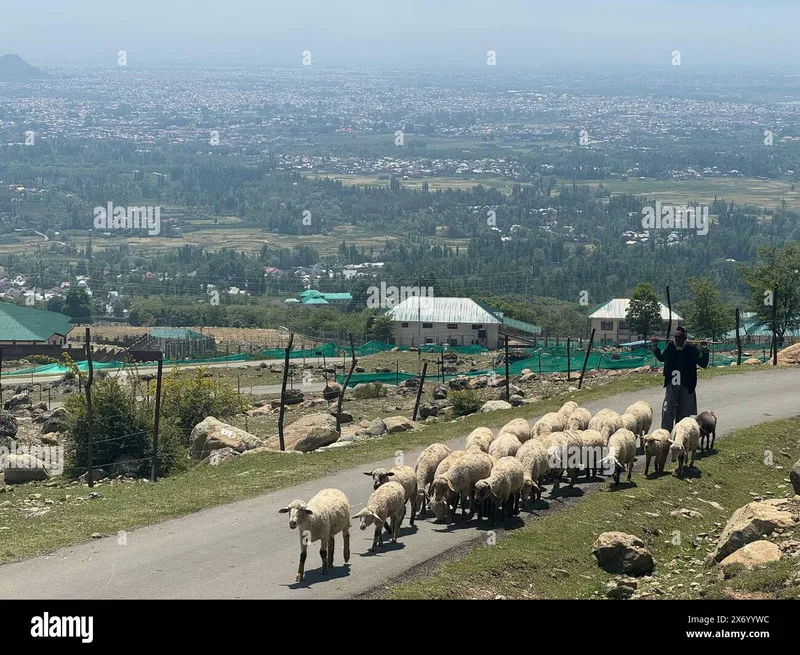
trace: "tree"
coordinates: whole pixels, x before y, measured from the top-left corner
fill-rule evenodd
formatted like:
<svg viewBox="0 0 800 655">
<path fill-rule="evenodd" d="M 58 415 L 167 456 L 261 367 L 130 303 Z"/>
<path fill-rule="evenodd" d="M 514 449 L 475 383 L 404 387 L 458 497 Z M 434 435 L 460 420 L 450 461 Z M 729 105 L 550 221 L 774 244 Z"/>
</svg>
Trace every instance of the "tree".
<svg viewBox="0 0 800 655">
<path fill-rule="evenodd" d="M 643 338 L 655 332 L 660 332 L 662 323 L 660 303 L 656 293 L 649 283 L 640 283 L 633 292 L 626 316 L 626 320 L 630 329 Z"/>
<path fill-rule="evenodd" d="M 92 315 L 92 307 L 91 298 L 84 289 L 75 287 L 70 289 L 67 293 L 64 301 L 62 310 L 64 314 L 74 319 L 84 322 L 91 321 Z"/>
<path fill-rule="evenodd" d="M 692 298 L 684 302 L 681 307 L 686 325 L 690 326 L 692 333 L 701 336 L 710 336 L 714 341 L 734 326 L 733 309 L 720 300 L 720 293 L 713 281 L 709 278 L 701 277 L 693 277 L 688 280 L 688 284 Z"/>
<path fill-rule="evenodd" d="M 393 325 L 390 317 L 383 315 L 377 315 L 372 322 L 372 330 L 374 338 L 379 341 L 386 343 L 393 343 Z"/>
<path fill-rule="evenodd" d="M 800 328 L 800 243 L 791 243 L 782 250 L 772 246 L 766 246 L 758 248 L 759 263 L 750 268 L 743 266 L 739 267 L 740 272 L 750 291 L 754 309 L 762 321 L 772 325 L 774 304 L 776 328 L 779 343 L 783 343 L 783 336 L 786 330 Z"/>
</svg>

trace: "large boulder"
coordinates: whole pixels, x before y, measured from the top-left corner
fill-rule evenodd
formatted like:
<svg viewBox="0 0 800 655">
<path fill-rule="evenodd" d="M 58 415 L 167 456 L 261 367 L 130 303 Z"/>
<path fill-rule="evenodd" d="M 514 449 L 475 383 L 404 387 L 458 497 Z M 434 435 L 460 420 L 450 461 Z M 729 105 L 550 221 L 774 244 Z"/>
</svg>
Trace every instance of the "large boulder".
<svg viewBox="0 0 800 655">
<path fill-rule="evenodd" d="M 323 397 L 326 401 L 331 402 L 338 399 L 341 393 L 342 389 L 342 385 L 336 382 L 329 382 L 322 391 Z"/>
<path fill-rule="evenodd" d="M 592 552 L 600 566 L 609 573 L 620 573 L 632 575 L 648 575 L 654 570 L 655 564 L 653 557 L 646 547 L 643 541 L 636 536 L 620 532 L 606 532 L 599 535 L 599 536 L 592 546 Z"/>
<path fill-rule="evenodd" d="M 58 433 L 65 432 L 67 428 L 68 411 L 63 407 L 59 407 L 42 414 L 36 418 L 37 422 L 41 422 L 43 433 L 57 432 Z"/>
<path fill-rule="evenodd" d="M 512 408 L 512 405 L 508 402 L 501 400 L 492 400 L 486 402 L 481 408 L 480 412 L 487 412 L 510 409 Z"/>
<path fill-rule="evenodd" d="M 442 400 L 447 398 L 448 389 L 445 385 L 440 383 L 435 386 L 433 392 L 433 398 L 436 400 Z"/>
<path fill-rule="evenodd" d="M 285 389 L 284 401 L 285 405 L 293 405 L 301 403 L 304 399 L 304 395 L 301 389 Z M 280 399 L 275 399 L 271 401 L 272 408 L 279 408 L 281 403 Z"/>
<path fill-rule="evenodd" d="M 49 476 L 45 462 L 42 461 L 29 454 L 10 454 L 5 457 L 2 463 L 5 484 L 23 484 L 28 482 L 32 482 L 46 480 Z"/>
<path fill-rule="evenodd" d="M 781 555 L 781 549 L 775 544 L 766 540 L 759 540 L 747 544 L 726 557 L 722 560 L 720 564 L 723 568 L 735 564 L 741 564 L 750 570 L 780 559 Z"/>
<path fill-rule="evenodd" d="M 431 416 L 437 416 L 440 410 L 440 406 L 435 403 L 426 403 L 419 406 L 419 417 L 423 419 L 427 418 Z"/>
<path fill-rule="evenodd" d="M 366 429 L 366 434 L 370 436 L 379 436 L 386 433 L 386 426 L 382 419 L 374 419 L 369 425 Z"/>
<path fill-rule="evenodd" d="M 336 425 L 336 418 L 327 413 L 316 413 L 305 416 L 290 424 L 284 428 L 284 444 L 286 450 L 294 450 L 304 452 L 309 452 L 338 441 L 340 435 Z M 267 439 L 265 446 L 273 450 L 280 450 L 280 443 L 278 435 Z"/>
<path fill-rule="evenodd" d="M 800 459 L 794 465 L 790 473 L 790 480 L 792 484 L 794 491 L 795 495 L 800 495 Z"/>
<path fill-rule="evenodd" d="M 18 429 L 18 421 L 13 415 L 7 412 L 0 411 L 0 446 L 7 446 L 9 441 L 16 436 Z"/>
<path fill-rule="evenodd" d="M 193 458 L 201 460 L 206 458 L 212 451 L 230 447 L 240 453 L 250 449 L 264 445 L 261 439 L 243 430 L 220 421 L 214 417 L 208 417 L 193 428 L 190 437 L 191 446 L 190 453 Z"/>
<path fill-rule="evenodd" d="M 465 376 L 458 376 L 449 380 L 448 385 L 451 390 L 463 390 L 467 388 L 469 384 L 470 379 Z"/>
<path fill-rule="evenodd" d="M 392 433 L 411 430 L 414 428 L 414 423 L 409 418 L 402 416 L 393 416 L 382 419 L 388 433 Z"/>
<path fill-rule="evenodd" d="M 771 534 L 776 528 L 786 529 L 794 527 L 800 519 L 800 500 L 786 499 L 770 499 L 762 501 L 752 502 L 736 510 L 729 520 L 720 537 L 713 557 L 718 563 L 733 553 L 749 543 L 760 540 L 763 536 Z"/>
<path fill-rule="evenodd" d="M 4 409 L 11 411 L 23 408 L 30 407 L 32 404 L 28 391 L 11 396 L 4 404 Z"/>
</svg>

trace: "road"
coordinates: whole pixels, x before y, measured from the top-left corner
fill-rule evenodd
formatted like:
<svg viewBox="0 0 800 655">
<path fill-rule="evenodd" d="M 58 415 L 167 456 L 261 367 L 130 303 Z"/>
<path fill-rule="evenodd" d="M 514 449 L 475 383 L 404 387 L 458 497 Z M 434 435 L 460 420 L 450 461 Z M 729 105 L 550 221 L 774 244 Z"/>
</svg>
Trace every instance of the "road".
<svg viewBox="0 0 800 655">
<path fill-rule="evenodd" d="M 353 520 L 350 564 L 343 567 L 341 537 L 337 538 L 333 574 L 321 576 L 317 544 L 310 546 L 304 583 L 294 583 L 299 553 L 297 532 L 289 530 L 286 515 L 277 512 L 295 497 L 307 500 L 323 487 L 339 487 L 350 498 L 353 515 L 363 507 L 371 491 L 370 480 L 361 473 L 378 466 L 392 466 L 392 460 L 371 463 L 322 479 L 127 533 L 127 545 L 119 545 L 115 536 L 59 550 L 51 555 L 0 566 L 0 598 L 93 599 L 202 599 L 265 598 L 286 599 L 347 598 L 363 593 L 451 548 L 476 538 L 476 520 L 466 527 L 436 525 L 430 519 L 419 521 L 413 529 L 405 523 L 398 544 L 386 546 L 376 556 L 366 553 L 371 543 L 371 530 L 361 532 Z M 699 383 L 699 410 L 713 409 L 720 419 L 716 448 L 725 449 L 724 435 L 736 429 L 800 414 L 800 370 L 787 369 L 721 377 Z M 593 413 L 606 406 L 621 412 L 634 400 L 647 399 L 658 414 L 664 391 L 654 389 L 624 394 L 585 404 Z M 406 462 L 413 464 L 418 452 L 405 453 Z M 461 447 L 463 440 L 451 442 L 451 447 Z M 633 481 L 647 485 L 639 474 Z"/>
</svg>

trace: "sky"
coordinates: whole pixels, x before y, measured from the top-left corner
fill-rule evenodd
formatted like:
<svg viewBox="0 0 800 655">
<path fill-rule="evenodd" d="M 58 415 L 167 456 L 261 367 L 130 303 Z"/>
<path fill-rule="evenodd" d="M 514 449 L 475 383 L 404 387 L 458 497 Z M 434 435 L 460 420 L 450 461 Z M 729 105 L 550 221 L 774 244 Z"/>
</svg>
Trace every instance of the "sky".
<svg viewBox="0 0 800 655">
<path fill-rule="evenodd" d="M 564 67 L 658 67 L 671 65 L 674 50 L 680 51 L 681 65 L 697 69 L 746 68 L 793 68 L 800 60 L 800 40 L 794 34 L 800 22 L 800 0 L 469 0 L 71 0 L 0 0 L 0 53 L 17 53 L 30 63 L 41 66 L 116 65 L 118 51 L 126 50 L 129 65 L 211 64 L 251 66 L 300 65 L 304 51 L 310 51 L 312 65 L 414 68 L 486 67 L 488 50 L 496 52 L 496 67 L 542 71 Z"/>
</svg>

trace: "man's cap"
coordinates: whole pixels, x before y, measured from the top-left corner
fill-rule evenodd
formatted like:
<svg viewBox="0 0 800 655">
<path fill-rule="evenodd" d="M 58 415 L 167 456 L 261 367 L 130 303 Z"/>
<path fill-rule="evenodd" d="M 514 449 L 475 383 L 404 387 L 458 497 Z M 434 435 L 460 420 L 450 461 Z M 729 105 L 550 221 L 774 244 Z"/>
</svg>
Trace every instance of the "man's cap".
<svg viewBox="0 0 800 655">
<path fill-rule="evenodd" d="M 686 329 L 682 326 L 677 326 L 673 334 L 674 337 L 685 337 L 687 336 Z"/>
</svg>

